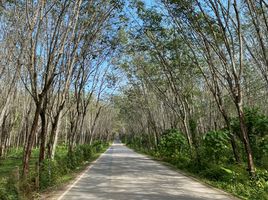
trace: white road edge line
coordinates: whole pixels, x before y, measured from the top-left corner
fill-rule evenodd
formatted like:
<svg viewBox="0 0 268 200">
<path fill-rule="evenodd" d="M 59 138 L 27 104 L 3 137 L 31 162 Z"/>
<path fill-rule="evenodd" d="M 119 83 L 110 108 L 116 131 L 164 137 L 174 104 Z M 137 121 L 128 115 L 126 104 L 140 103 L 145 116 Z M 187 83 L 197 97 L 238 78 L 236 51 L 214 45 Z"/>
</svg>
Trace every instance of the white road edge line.
<svg viewBox="0 0 268 200">
<path fill-rule="evenodd" d="M 84 176 L 93 166 L 107 151 L 112 147 L 110 146 L 106 151 L 99 156 L 99 158 L 98 158 L 94 161 L 90 163 L 90 164 L 87 168 L 84 173 L 80 175 L 74 183 L 68 187 L 68 189 L 56 200 L 61 200 L 76 184 L 76 183 L 80 181 Z"/>
</svg>

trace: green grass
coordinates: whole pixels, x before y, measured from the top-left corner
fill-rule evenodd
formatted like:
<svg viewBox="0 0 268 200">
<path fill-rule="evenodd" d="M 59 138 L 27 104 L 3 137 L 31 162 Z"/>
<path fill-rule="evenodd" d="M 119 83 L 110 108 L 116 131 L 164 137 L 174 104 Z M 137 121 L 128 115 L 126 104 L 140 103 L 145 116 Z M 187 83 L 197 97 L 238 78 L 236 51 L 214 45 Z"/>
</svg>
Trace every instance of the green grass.
<svg viewBox="0 0 268 200">
<path fill-rule="evenodd" d="M 5 159 L 1 159 L 0 162 L 0 178 L 3 177 L 9 176 L 9 175 L 15 168 L 15 166 L 21 166 L 22 164 L 22 163 L 21 159 L 15 158 L 9 158 Z"/>
<path fill-rule="evenodd" d="M 11 149 L 5 159 L 0 159 L 0 200 L 27 199 L 33 198 L 39 196 L 38 192 L 43 192 L 52 190 L 62 185 L 76 177 L 78 173 L 87 167 L 91 162 L 97 158 L 107 149 L 109 145 L 101 143 L 97 143 L 94 145 L 82 145 L 76 148 L 72 154 L 68 154 L 68 148 L 65 146 L 57 146 L 55 157 L 55 160 L 51 161 L 46 159 L 42 165 L 42 174 L 40 171 L 40 176 L 39 180 L 40 184 L 39 190 L 36 186 L 35 182 L 35 178 L 38 177 L 35 168 L 37 160 L 38 162 L 39 149 L 34 149 L 32 152 L 32 156 L 30 162 L 30 173 L 27 179 L 25 180 L 20 179 L 19 183 L 15 180 L 14 171 L 18 166 L 21 173 L 22 165 L 23 149 Z"/>
<path fill-rule="evenodd" d="M 42 189 L 38 192 L 44 193 L 55 189 L 61 187 L 72 180 L 81 172 L 86 169 L 87 166 L 89 165 L 101 155 L 105 150 L 104 148 L 100 153 L 95 154 L 88 160 L 84 162 L 83 163 L 82 165 L 77 167 L 77 168 L 62 176 L 57 177 L 57 179 L 54 185 L 50 187 Z M 59 157 L 59 153 L 62 156 L 67 154 L 67 151 L 63 151 L 61 154 L 59 151 L 58 155 Z"/>
<path fill-rule="evenodd" d="M 1 159 L 0 160 L 0 199 L 3 200 L 12 200 L 19 199 L 20 194 L 19 190 L 20 184 L 16 179 L 15 177 L 15 173 L 14 173 L 17 168 L 18 167 L 21 173 L 22 168 L 23 150 L 22 148 L 19 149 L 10 149 L 6 157 Z M 38 160 L 38 154 L 39 150 L 38 149 L 34 149 L 32 153 L 32 157 L 30 161 L 30 170 L 34 169 L 36 161 Z"/>
<path fill-rule="evenodd" d="M 19 167 L 20 171 L 22 169 L 23 149 L 21 148 L 19 149 L 11 149 L 5 158 L 0 159 L 0 178 L 4 178 L 10 176 L 10 174 L 17 168 L 15 167 Z M 35 164 L 38 159 L 38 157 L 39 149 L 34 149 L 32 153 L 31 159 L 30 162 L 30 169 L 33 169 L 35 166 Z"/>
</svg>

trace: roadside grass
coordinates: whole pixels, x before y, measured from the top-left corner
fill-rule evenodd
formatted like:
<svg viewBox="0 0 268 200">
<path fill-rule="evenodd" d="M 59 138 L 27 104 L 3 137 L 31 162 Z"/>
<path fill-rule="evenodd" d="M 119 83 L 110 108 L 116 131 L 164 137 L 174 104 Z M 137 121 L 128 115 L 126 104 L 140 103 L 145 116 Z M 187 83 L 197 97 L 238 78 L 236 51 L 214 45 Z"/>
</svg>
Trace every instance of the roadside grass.
<svg viewBox="0 0 268 200">
<path fill-rule="evenodd" d="M 82 172 L 94 161 L 103 153 L 105 152 L 108 147 L 104 149 L 103 148 L 101 152 L 97 153 L 91 158 L 87 161 L 84 162 L 83 165 L 82 165 L 78 167 L 74 170 L 67 174 L 63 176 L 58 177 L 57 182 L 52 186 L 41 190 L 37 193 L 35 194 L 38 196 L 42 196 L 41 200 L 42 199 L 46 199 L 46 197 L 50 197 L 52 192 L 52 196 L 53 196 L 53 192 L 58 192 L 56 191 L 63 188 L 67 185 L 72 181 Z"/>
<path fill-rule="evenodd" d="M 57 179 L 54 185 L 50 187 L 44 188 L 39 190 L 40 193 L 45 193 L 51 191 L 52 191 L 63 186 L 72 180 L 77 177 L 78 174 L 84 170 L 103 153 L 106 149 L 107 148 L 103 149 L 102 150 L 102 151 L 93 155 L 90 159 L 85 161 L 79 166 L 78 166 L 73 170 L 66 174 L 62 176 L 57 177 Z M 67 156 L 67 151 L 66 154 Z"/>
<path fill-rule="evenodd" d="M 40 193 L 53 190 L 65 184 L 71 180 L 76 177 L 76 175 L 88 166 L 91 162 L 97 158 L 108 148 L 109 144 L 98 142 L 92 145 L 80 145 L 75 149 L 73 153 L 69 154 L 67 146 L 61 145 L 57 146 L 57 148 L 54 160 L 50 160 L 46 159 L 40 168 L 42 168 L 39 173 L 36 170 L 36 164 L 38 160 L 39 149 L 33 149 L 32 156 L 30 162 L 30 172 L 29 176 L 26 181 L 20 177 L 18 182 L 16 175 L 15 170 L 19 168 L 20 175 L 21 173 L 22 165 L 23 149 L 11 149 L 5 158 L 0 160 L 0 200 L 31 199 L 37 199 L 40 197 Z"/>
</svg>

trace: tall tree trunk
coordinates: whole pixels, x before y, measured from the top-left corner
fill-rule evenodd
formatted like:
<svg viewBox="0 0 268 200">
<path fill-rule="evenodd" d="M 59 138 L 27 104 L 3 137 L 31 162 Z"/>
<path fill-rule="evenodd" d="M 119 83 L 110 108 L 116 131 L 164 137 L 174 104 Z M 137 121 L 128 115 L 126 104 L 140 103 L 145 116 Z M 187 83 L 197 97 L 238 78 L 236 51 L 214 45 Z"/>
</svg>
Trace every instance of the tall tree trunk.
<svg viewBox="0 0 268 200">
<path fill-rule="evenodd" d="M 47 128 L 46 124 L 47 126 L 46 119 L 46 114 L 44 109 L 42 109 L 41 113 L 40 111 L 41 125 L 40 141 L 39 158 L 39 164 L 41 164 L 45 158 L 45 154 L 46 138 Z"/>
<path fill-rule="evenodd" d="M 1 126 L 1 130 L 0 141 L 0 157 L 4 157 L 5 146 L 6 134 L 7 134 L 6 131 L 7 133 L 6 128 L 6 123 L 7 115 L 4 115 L 3 118 Z"/>
<path fill-rule="evenodd" d="M 254 164 L 253 155 L 249 139 L 247 127 L 246 125 L 244 113 L 241 103 L 240 103 L 236 104 L 236 105 L 239 117 L 240 127 L 241 132 L 245 149 L 246 150 L 247 158 L 248 170 L 251 176 L 254 176 L 255 174 L 255 168 Z"/>
<path fill-rule="evenodd" d="M 31 153 L 32 149 L 36 134 L 38 128 L 39 116 L 41 111 L 41 107 L 40 103 L 36 103 L 36 108 L 33 121 L 32 124 L 30 132 L 26 140 L 24 149 L 23 162 L 23 176 L 26 178 L 29 172 L 29 163 L 31 155 Z"/>
<path fill-rule="evenodd" d="M 91 145 L 93 141 L 94 137 L 95 127 L 97 123 L 97 121 L 99 117 L 102 107 L 100 106 L 98 109 L 98 110 L 94 118 L 94 120 L 90 130 L 90 136 L 91 134 L 89 144 Z"/>
<path fill-rule="evenodd" d="M 53 142 L 51 154 L 51 158 L 53 159 L 55 158 L 56 148 L 58 141 L 59 134 L 62 120 L 62 112 L 61 112 L 59 117 L 55 133 L 55 137 Z"/>
<path fill-rule="evenodd" d="M 55 155 L 56 147 L 58 139 L 58 136 L 61 124 L 62 118 L 62 108 L 57 114 L 55 117 L 55 118 L 52 124 L 52 128 L 50 137 L 49 141 L 47 145 L 48 153 L 48 158 L 53 159 L 54 159 Z"/>
</svg>

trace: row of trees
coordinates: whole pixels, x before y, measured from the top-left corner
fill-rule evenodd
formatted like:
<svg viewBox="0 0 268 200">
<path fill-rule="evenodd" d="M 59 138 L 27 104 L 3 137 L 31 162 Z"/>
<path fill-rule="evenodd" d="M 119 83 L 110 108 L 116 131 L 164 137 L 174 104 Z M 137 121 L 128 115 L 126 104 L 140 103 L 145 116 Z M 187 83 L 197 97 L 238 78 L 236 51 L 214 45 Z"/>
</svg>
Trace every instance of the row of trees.
<svg viewBox="0 0 268 200">
<path fill-rule="evenodd" d="M 254 155 L 252 151 L 252 142 L 249 137 L 250 133 L 245 115 L 245 107 L 258 107 L 262 113 L 267 115 L 268 84 L 267 79 L 268 65 L 267 58 L 268 4 L 265 0 L 254 1 L 248 0 L 244 1 L 236 0 L 221 1 L 217 0 L 189 0 L 175 1 L 164 0 L 158 1 L 151 9 L 144 1 L 136 1 L 132 3 L 132 7 L 133 28 L 125 30 L 125 54 L 119 63 L 128 76 L 130 86 L 124 91 L 124 95 L 113 100 L 120 109 L 120 115 L 123 120 L 124 132 L 132 137 L 149 137 L 149 145 L 153 148 L 157 147 L 162 134 L 165 130 L 176 128 L 185 133 L 192 156 L 199 160 L 198 149 L 200 139 L 204 133 L 213 130 L 226 129 L 235 162 L 240 164 L 242 160 L 240 152 L 242 148 L 246 157 L 248 171 L 251 175 L 255 174 Z M 237 134 L 233 131 L 233 118 L 238 118 L 239 130 Z M 267 141 L 267 133 L 259 133 L 262 140 Z M 240 142 L 244 145 L 241 148 Z"/>
<path fill-rule="evenodd" d="M 103 98 L 106 91 L 113 92 L 110 86 L 115 86 L 116 80 L 111 72 L 110 57 L 115 53 L 118 27 L 120 23 L 117 12 L 120 8 L 119 2 L 115 3 L 111 1 L 86 1 L 82 0 L 72 1 L 66 0 L 56 1 L 52 0 L 28 1 L 2 1 L 0 12 L 0 97 L 0 157 L 4 157 L 11 148 L 23 148 L 23 175 L 27 176 L 29 172 L 29 164 L 33 147 L 39 147 L 39 165 L 45 158 L 54 159 L 57 143 L 65 143 L 68 147 L 69 151 L 73 151 L 77 144 L 91 143 L 96 139 L 108 140 L 112 137 L 113 125 L 113 111 L 107 102 Z"/>
</svg>

